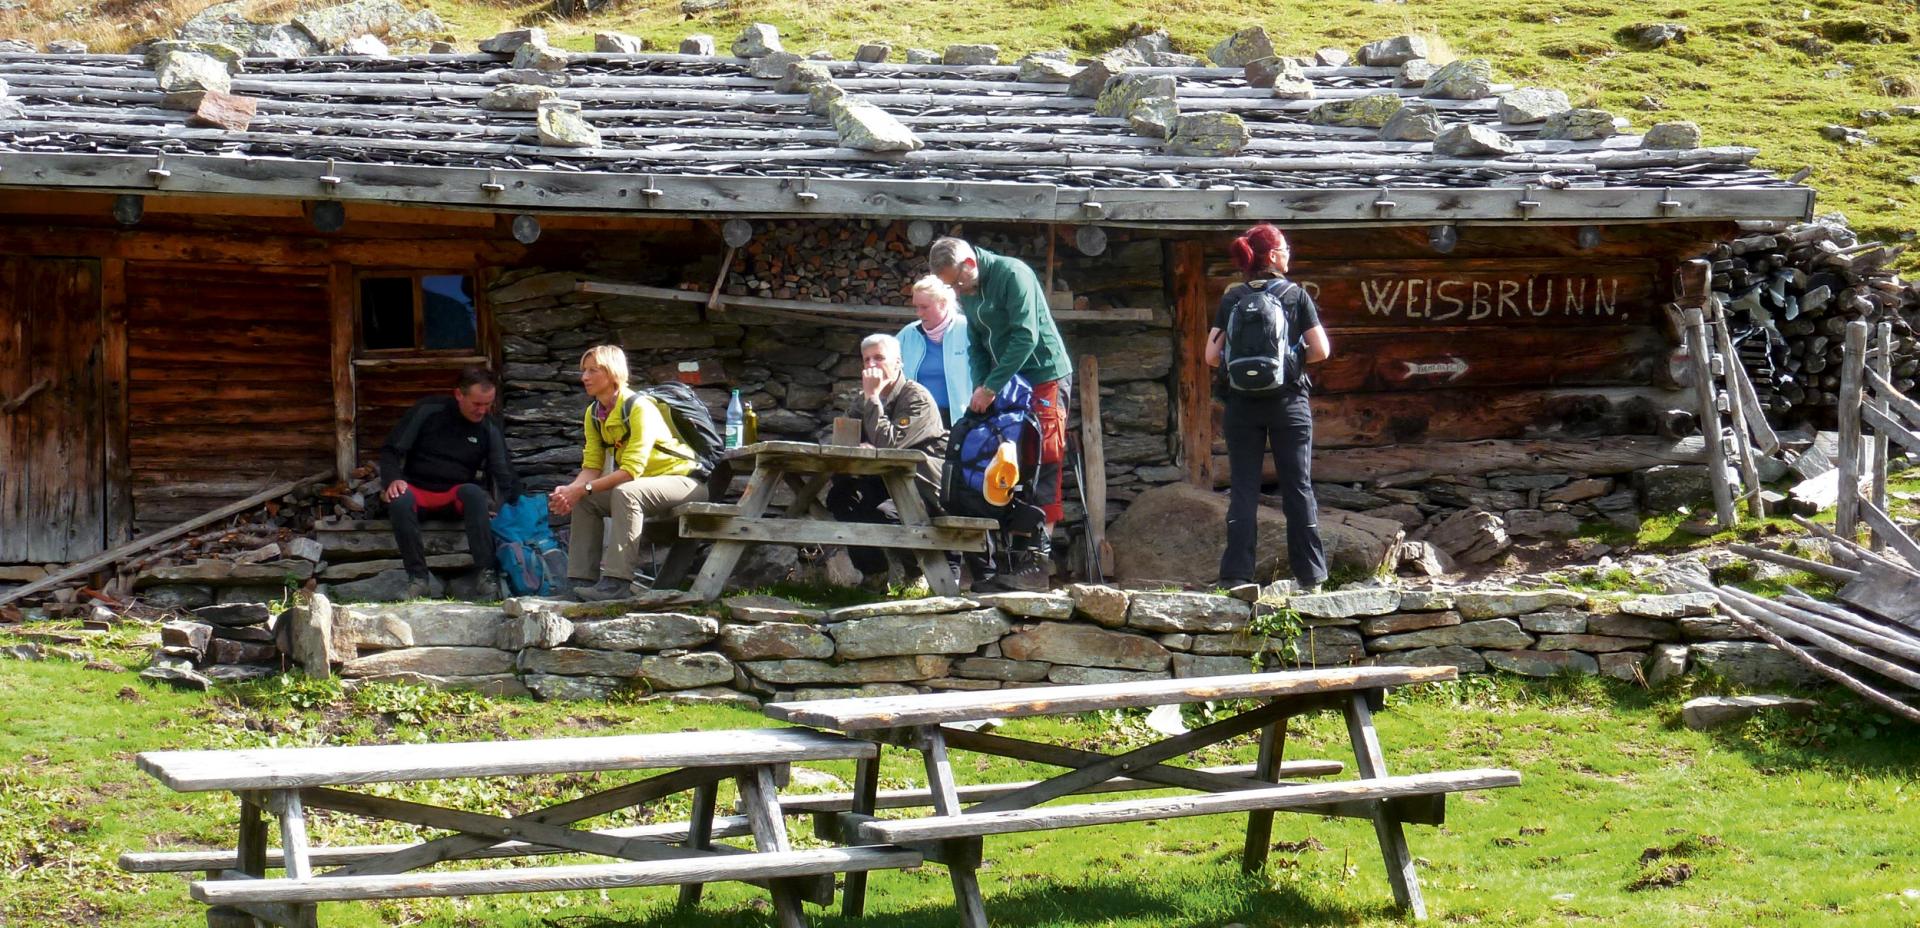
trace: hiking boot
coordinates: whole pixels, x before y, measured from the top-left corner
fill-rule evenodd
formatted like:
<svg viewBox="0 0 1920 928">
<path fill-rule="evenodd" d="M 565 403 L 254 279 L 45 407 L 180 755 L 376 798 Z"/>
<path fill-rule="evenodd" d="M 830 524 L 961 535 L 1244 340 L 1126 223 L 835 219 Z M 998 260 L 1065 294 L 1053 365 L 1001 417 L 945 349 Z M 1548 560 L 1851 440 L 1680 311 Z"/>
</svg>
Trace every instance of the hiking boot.
<svg viewBox="0 0 1920 928">
<path fill-rule="evenodd" d="M 479 572 L 474 593 L 475 598 L 479 600 L 502 600 L 506 598 L 509 591 L 504 588 L 499 571 L 495 569 L 487 569 Z"/>
<path fill-rule="evenodd" d="M 407 600 L 416 600 L 429 598 L 431 594 L 432 578 L 430 574 L 409 574 L 403 598 Z"/>
<path fill-rule="evenodd" d="M 629 579 L 624 581 L 610 576 L 603 576 L 592 586 L 575 586 L 572 591 L 579 600 L 585 602 L 597 602 L 627 598 L 632 595 L 633 582 Z"/>
</svg>

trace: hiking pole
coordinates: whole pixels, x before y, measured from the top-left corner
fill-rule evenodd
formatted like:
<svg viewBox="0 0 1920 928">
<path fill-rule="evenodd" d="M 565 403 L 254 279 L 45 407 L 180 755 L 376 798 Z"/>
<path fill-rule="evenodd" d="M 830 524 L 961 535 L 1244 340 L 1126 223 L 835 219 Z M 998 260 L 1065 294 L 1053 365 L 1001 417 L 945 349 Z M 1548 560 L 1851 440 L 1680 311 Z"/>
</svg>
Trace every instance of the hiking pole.
<svg viewBox="0 0 1920 928">
<path fill-rule="evenodd" d="M 1078 434 L 1076 429 L 1067 429 L 1066 462 L 1073 473 L 1074 482 L 1083 513 L 1083 548 L 1086 553 L 1083 576 L 1091 582 L 1098 584 L 1105 583 L 1101 570 L 1101 555 L 1094 541 L 1094 535 L 1087 523 L 1089 508 Z"/>
</svg>

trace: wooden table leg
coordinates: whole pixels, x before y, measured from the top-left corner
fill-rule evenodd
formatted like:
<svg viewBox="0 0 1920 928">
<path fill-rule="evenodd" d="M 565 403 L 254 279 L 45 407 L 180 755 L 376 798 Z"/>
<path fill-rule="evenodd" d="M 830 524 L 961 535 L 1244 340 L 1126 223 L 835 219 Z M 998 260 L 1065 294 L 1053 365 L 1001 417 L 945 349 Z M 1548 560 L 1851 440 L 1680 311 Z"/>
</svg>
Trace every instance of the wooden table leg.
<svg viewBox="0 0 1920 928">
<path fill-rule="evenodd" d="M 761 852 L 784 852 L 791 849 L 785 829 L 771 770 L 765 765 L 757 765 L 737 779 L 742 809 L 749 818 L 757 850 Z M 777 923 L 782 928 L 806 928 L 807 924 L 799 893 L 792 881 L 777 879 L 769 882 Z"/>
<path fill-rule="evenodd" d="M 1257 873 L 1263 868 L 1269 852 L 1274 814 L 1271 810 L 1249 812 L 1242 867 L 1244 873 Z M 1258 756 L 1253 777 L 1270 782 L 1277 782 L 1280 776 L 1285 746 L 1287 718 L 1283 717 L 1262 730 Z"/>
<path fill-rule="evenodd" d="M 863 758 L 857 761 L 851 811 L 856 814 L 873 815 L 876 809 L 880 762 L 878 756 L 871 758 Z M 843 901 L 843 914 L 847 917 L 859 917 L 863 915 L 866 892 L 867 873 L 863 871 L 846 874 Z"/>
<path fill-rule="evenodd" d="M 698 850 L 709 850 L 712 846 L 711 838 L 717 799 L 718 783 L 708 782 L 693 789 L 692 809 L 689 821 L 689 830 L 686 846 Z M 696 906 L 701 898 L 704 884 L 692 883 L 681 885 L 679 895 L 679 905 L 686 907 Z"/>
<path fill-rule="evenodd" d="M 913 472 L 894 471 L 884 474 L 882 478 L 895 505 L 902 525 L 927 526 L 933 522 L 920 496 Z M 927 580 L 930 592 L 938 596 L 957 596 L 960 592 L 958 579 L 943 553 L 936 551 L 915 549 L 913 553 Z"/>
<path fill-rule="evenodd" d="M 1396 903 L 1409 911 L 1415 920 L 1426 918 L 1424 900 L 1420 889 L 1415 863 L 1406 840 L 1402 824 L 1385 802 L 1375 801 L 1373 820 Z M 1362 691 L 1351 694 L 1344 709 L 1348 732 L 1354 749 L 1358 773 L 1363 780 L 1387 776 L 1383 754 L 1373 722 L 1368 692 Z"/>
<path fill-rule="evenodd" d="M 748 542 L 721 540 L 714 543 L 691 590 L 705 600 L 712 601 L 720 596 L 728 579 L 748 546 Z M 749 479 L 748 487 L 739 505 L 741 516 L 756 518 L 764 515 L 782 478 L 783 470 L 773 464 L 757 468 Z"/>
<path fill-rule="evenodd" d="M 934 815 L 954 815 L 962 812 L 944 737 L 939 726 L 925 726 L 918 730 L 920 747 L 923 753 Z M 970 862 L 960 863 L 967 855 L 958 854 L 948 864 L 951 882 L 954 888 L 957 914 L 962 928 L 987 928 L 988 923 L 975 867 Z"/>
</svg>

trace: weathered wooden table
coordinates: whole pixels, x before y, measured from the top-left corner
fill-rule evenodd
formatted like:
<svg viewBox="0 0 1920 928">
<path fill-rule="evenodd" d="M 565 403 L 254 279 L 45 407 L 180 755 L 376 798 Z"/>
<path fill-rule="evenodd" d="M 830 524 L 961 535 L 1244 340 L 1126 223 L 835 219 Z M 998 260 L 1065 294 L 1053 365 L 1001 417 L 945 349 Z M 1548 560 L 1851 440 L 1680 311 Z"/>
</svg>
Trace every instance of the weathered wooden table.
<svg viewBox="0 0 1920 928">
<path fill-rule="evenodd" d="M 928 459 L 922 452 L 905 449 L 881 449 L 766 440 L 727 453 L 734 466 L 753 462 L 748 485 L 739 503 L 688 503 L 676 508 L 682 539 L 709 539 L 715 542 L 693 585 L 693 591 L 708 600 L 717 599 L 748 545 L 763 543 L 798 545 L 857 545 L 906 550 L 914 555 L 935 595 L 958 595 L 959 583 L 944 553 L 985 551 L 987 533 L 999 527 L 994 520 L 930 515 L 915 485 L 915 472 Z M 877 475 L 887 488 L 901 524 L 839 523 L 817 503 L 835 475 Z M 783 514 L 769 514 L 775 490 L 783 484 L 792 488 L 794 499 Z"/>
<path fill-rule="evenodd" d="M 1517 785 L 1518 772 L 1490 769 L 1389 776 L 1371 714 L 1387 687 L 1455 678 L 1453 667 L 1361 667 L 1026 689 L 776 703 L 764 707 L 770 717 L 917 749 L 923 756 L 934 812 L 930 817 L 882 820 L 875 817 L 879 758 L 860 760 L 849 810 L 838 814 L 838 838 L 848 844 L 887 843 L 913 848 L 949 868 L 962 926 L 980 928 L 988 924 L 975 872 L 979 863 L 982 836 L 1216 813 L 1249 812 L 1242 866 L 1251 872 L 1265 865 L 1275 810 L 1371 819 L 1396 901 L 1420 919 L 1426 912 L 1402 823 L 1440 824 L 1447 792 Z M 1256 700 L 1259 706 L 1180 735 L 1114 755 L 947 727 L 945 723 L 1182 704 L 1216 700 Z M 1286 721 L 1296 714 L 1337 706 L 1345 716 L 1360 779 L 1310 784 L 1282 780 Z M 966 809 L 947 754 L 950 748 L 1063 767 L 1068 772 L 1009 791 L 988 792 Z M 1256 730 L 1261 732 L 1258 759 L 1250 776 L 1167 766 L 1163 762 Z M 1097 790 L 1099 785 L 1124 776 L 1140 784 L 1134 788 L 1176 787 L 1208 794 L 1084 803 L 1040 808 L 1043 802 Z M 865 875 L 849 874 L 843 901 L 850 915 L 862 910 Z"/>
<path fill-rule="evenodd" d="M 139 767 L 179 792 L 231 790 L 242 802 L 237 849 L 222 851 L 123 854 L 122 867 L 139 873 L 207 869 L 209 878 L 191 883 L 191 897 L 211 905 L 208 923 L 216 928 L 253 918 L 290 928 L 315 926 L 317 902 L 680 885 L 682 904 L 697 902 L 702 883 L 731 880 L 765 883 L 772 891 L 776 916 L 782 928 L 804 928 L 801 898 L 830 902 L 833 874 L 876 868 L 917 866 L 922 855 L 896 846 L 793 851 L 777 801 L 776 768 L 795 761 L 877 758 L 878 745 L 800 728 L 494 742 L 410 745 L 150 752 L 137 756 Z M 670 771 L 552 806 L 507 817 L 356 792 L 345 787 L 407 781 L 649 769 Z M 307 839 L 306 815 L 311 808 L 453 832 L 418 844 L 314 849 Z M 568 826 L 692 789 L 694 812 L 688 822 L 601 831 Z M 618 863 L 413 872 L 444 861 L 559 854 L 580 853 L 620 859 Z M 717 784 L 731 777 L 738 785 L 742 816 L 715 817 Z M 714 838 L 751 834 L 756 852 L 713 843 Z M 269 854 L 266 813 L 278 817 L 281 848 Z M 269 865 L 284 869 L 283 878 L 265 878 Z"/>
</svg>

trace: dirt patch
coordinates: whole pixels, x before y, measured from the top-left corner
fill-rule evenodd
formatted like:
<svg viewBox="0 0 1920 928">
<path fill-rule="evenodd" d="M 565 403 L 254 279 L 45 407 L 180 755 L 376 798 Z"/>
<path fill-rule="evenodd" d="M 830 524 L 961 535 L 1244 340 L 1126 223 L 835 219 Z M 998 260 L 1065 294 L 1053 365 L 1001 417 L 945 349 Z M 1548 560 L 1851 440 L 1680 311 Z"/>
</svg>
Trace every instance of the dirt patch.
<svg viewBox="0 0 1920 928">
<path fill-rule="evenodd" d="M 1689 879 L 1694 873 L 1693 865 L 1683 862 L 1678 862 L 1664 866 L 1653 872 L 1644 874 L 1626 886 L 1627 891 L 1640 891 L 1656 888 L 1666 888 L 1679 885 Z"/>
</svg>

